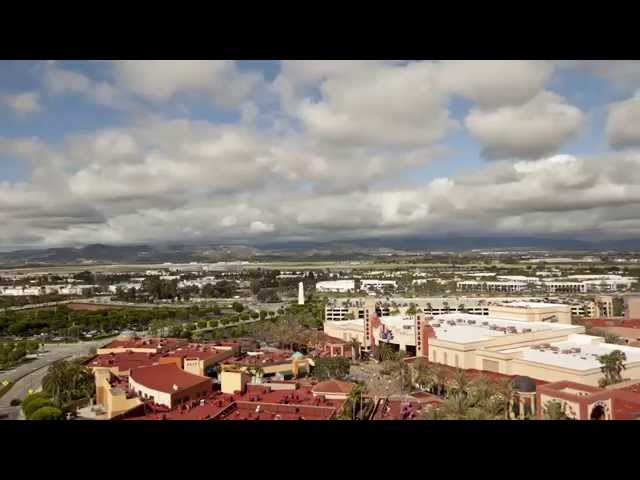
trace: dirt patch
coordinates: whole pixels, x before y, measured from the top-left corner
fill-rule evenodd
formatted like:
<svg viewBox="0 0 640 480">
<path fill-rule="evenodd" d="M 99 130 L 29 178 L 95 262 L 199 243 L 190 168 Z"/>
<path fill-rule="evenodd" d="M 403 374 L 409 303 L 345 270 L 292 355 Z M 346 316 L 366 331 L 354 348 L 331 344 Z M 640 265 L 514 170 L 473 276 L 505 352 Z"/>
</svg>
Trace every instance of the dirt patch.
<svg viewBox="0 0 640 480">
<path fill-rule="evenodd" d="M 70 310 L 79 311 L 97 311 L 110 310 L 114 309 L 123 308 L 121 306 L 113 305 L 103 305 L 84 303 L 70 303 L 66 305 Z"/>
</svg>

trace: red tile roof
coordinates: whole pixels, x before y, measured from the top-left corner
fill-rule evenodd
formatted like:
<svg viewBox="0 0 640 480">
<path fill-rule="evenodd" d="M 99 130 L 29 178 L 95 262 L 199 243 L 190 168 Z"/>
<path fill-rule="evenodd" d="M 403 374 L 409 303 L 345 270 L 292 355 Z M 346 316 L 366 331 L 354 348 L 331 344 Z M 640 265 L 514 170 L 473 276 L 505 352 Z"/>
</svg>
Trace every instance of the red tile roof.
<svg viewBox="0 0 640 480">
<path fill-rule="evenodd" d="M 222 352 L 230 352 L 230 350 L 217 348 L 213 345 L 201 344 L 190 344 L 167 351 L 163 355 L 164 357 L 168 356 L 173 357 L 206 359 L 211 358 Z"/>
<path fill-rule="evenodd" d="M 139 338 L 126 339 L 117 339 L 102 347 L 102 349 L 129 348 L 133 349 L 134 348 L 155 349 L 161 351 L 169 350 L 188 343 L 187 339 L 171 338 Z"/>
<path fill-rule="evenodd" d="M 106 367 L 113 368 L 117 367 L 120 372 L 128 371 L 132 368 L 148 365 L 153 365 L 158 363 L 159 355 L 147 353 L 126 351 L 128 352 L 97 355 L 84 363 L 90 368 L 99 367 Z"/>
<path fill-rule="evenodd" d="M 640 395 L 640 381 L 637 383 L 635 383 L 619 389 L 625 391 L 638 394 Z"/>
<path fill-rule="evenodd" d="M 261 353 L 252 355 L 248 353 L 226 359 L 224 363 L 229 364 L 233 364 L 241 366 L 254 366 L 258 365 L 262 366 L 287 363 L 292 361 L 291 358 L 293 352 L 281 350 L 256 350 Z"/>
<path fill-rule="evenodd" d="M 464 372 L 468 379 L 472 379 L 481 376 L 493 381 L 509 379 L 513 379 L 518 375 L 508 375 L 490 371 L 471 369 L 465 369 Z M 412 363 L 419 359 L 429 367 L 441 368 L 446 371 L 449 378 L 451 378 L 457 368 L 432 362 L 423 357 L 413 357 L 413 358 L 404 359 L 406 363 Z M 550 383 L 543 380 L 532 378 L 533 382 L 537 385 L 544 385 Z"/>
<path fill-rule="evenodd" d="M 328 400 L 313 396 L 310 387 L 304 387 L 294 390 L 275 390 L 271 391 L 268 387 L 256 385 L 248 385 L 246 393 L 231 395 L 213 391 L 200 405 L 200 401 L 194 401 L 165 413 L 151 413 L 129 419 L 136 420 L 203 420 L 236 419 L 249 419 L 248 410 L 254 411 L 260 405 L 260 411 L 265 412 L 261 419 L 275 419 L 275 415 L 280 415 L 282 420 L 297 419 L 302 416 L 306 419 L 318 419 L 331 418 L 344 404 L 344 400 Z M 232 416 L 227 416 L 227 412 L 241 412 Z M 311 411 L 307 407 L 314 407 Z"/>
<path fill-rule="evenodd" d="M 244 402 L 235 402 L 216 416 L 215 420 L 326 420 L 331 419 L 337 410 L 333 407 L 313 406 L 280 405 L 264 404 L 255 404 Z"/>
<path fill-rule="evenodd" d="M 139 367 L 131 370 L 130 375 L 130 379 L 141 385 L 153 390 L 171 394 L 202 384 L 204 387 L 207 383 L 210 389 L 211 381 L 208 377 L 204 377 L 186 372 L 173 363 Z M 178 388 L 174 389 L 174 385 Z"/>
<path fill-rule="evenodd" d="M 319 343 L 336 344 L 340 344 L 345 345 L 349 343 L 351 343 L 350 342 L 340 338 L 331 336 L 323 332 L 320 332 L 321 334 Z"/>
<path fill-rule="evenodd" d="M 429 408 L 431 404 L 440 403 L 441 399 L 438 398 L 428 402 L 412 400 L 395 400 L 383 399 L 379 400 L 378 405 L 372 418 L 374 420 L 420 420 L 424 412 Z"/>
<path fill-rule="evenodd" d="M 592 386 L 570 381 L 559 381 L 557 382 L 549 383 L 544 385 L 543 389 L 547 390 L 551 390 L 558 391 L 568 388 L 593 393 L 600 393 L 606 391 L 606 390 L 599 387 Z"/>
<path fill-rule="evenodd" d="M 640 329 L 640 319 L 625 319 L 621 317 L 615 318 L 584 318 L 579 321 L 587 326 L 596 327 L 614 326 Z"/>
</svg>

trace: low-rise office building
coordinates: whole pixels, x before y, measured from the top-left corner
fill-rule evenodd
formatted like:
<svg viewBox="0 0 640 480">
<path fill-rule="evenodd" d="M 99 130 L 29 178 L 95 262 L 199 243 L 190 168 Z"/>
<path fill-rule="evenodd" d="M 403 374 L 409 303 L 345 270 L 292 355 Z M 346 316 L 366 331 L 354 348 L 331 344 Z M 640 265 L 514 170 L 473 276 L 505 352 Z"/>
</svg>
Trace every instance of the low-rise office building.
<svg viewBox="0 0 640 480">
<path fill-rule="evenodd" d="M 515 293 L 524 291 L 527 287 L 527 283 L 519 281 L 482 281 L 468 280 L 466 281 L 460 281 L 456 283 L 456 288 L 461 291 L 481 291 L 494 292 Z"/>
<path fill-rule="evenodd" d="M 471 313 L 481 315 L 489 315 L 490 306 L 495 304 L 515 301 L 509 297 L 469 297 L 457 296 L 451 297 L 399 298 L 388 301 L 377 300 L 376 309 L 379 316 L 388 316 L 395 311 L 404 312 L 413 304 L 427 315 L 438 315 L 446 313 Z M 533 297 L 518 297 L 518 301 L 537 303 L 548 303 L 569 305 L 572 317 L 583 317 L 600 318 L 611 317 L 613 310 L 613 297 L 598 295 L 594 300 L 588 299 L 547 299 L 543 301 L 539 298 Z M 365 313 L 365 299 L 354 299 L 347 301 L 339 299 L 331 299 L 325 307 L 325 321 L 336 321 L 354 319 L 364 319 Z"/>
<path fill-rule="evenodd" d="M 330 280 L 328 281 L 321 281 L 316 283 L 315 288 L 317 292 L 343 293 L 347 293 L 355 291 L 355 280 Z"/>
<path fill-rule="evenodd" d="M 397 287 L 397 282 L 394 280 L 389 280 L 367 279 L 362 279 L 360 282 L 360 290 L 367 291 L 383 290 L 387 289 L 391 289 L 395 290 Z"/>
</svg>

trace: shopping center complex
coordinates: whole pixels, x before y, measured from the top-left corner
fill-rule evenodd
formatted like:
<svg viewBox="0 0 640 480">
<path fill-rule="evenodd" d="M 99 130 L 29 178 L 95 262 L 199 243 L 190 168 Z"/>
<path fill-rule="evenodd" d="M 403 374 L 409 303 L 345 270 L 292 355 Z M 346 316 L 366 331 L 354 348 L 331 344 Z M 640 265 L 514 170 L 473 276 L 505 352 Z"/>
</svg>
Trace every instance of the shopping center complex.
<svg viewBox="0 0 640 480">
<path fill-rule="evenodd" d="M 547 382 L 568 381 L 596 387 L 603 374 L 598 357 L 616 350 L 623 351 L 626 355 L 625 376 L 632 379 L 640 379 L 640 348 L 606 343 L 602 337 L 586 335 L 584 326 L 571 324 L 569 307 L 565 305 L 518 301 L 497 303 L 488 307 L 488 315 L 453 313 L 429 316 L 423 314 L 379 316 L 373 300 L 364 307 L 365 314 L 363 319 L 325 322 L 324 330 L 327 335 L 345 340 L 355 339 L 362 343 L 364 352 L 372 352 L 376 345 L 387 344 L 397 350 L 406 351 L 410 356 L 425 357 L 432 362 L 449 366 L 512 375 L 522 375 Z"/>
</svg>

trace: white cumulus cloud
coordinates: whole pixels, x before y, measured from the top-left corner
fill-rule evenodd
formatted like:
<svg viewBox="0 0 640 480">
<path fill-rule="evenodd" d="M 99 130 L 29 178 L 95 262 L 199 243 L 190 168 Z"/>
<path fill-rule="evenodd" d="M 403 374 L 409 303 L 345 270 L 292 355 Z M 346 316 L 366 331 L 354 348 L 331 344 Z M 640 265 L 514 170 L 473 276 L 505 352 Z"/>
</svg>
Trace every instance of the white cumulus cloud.
<svg viewBox="0 0 640 480">
<path fill-rule="evenodd" d="M 523 105 L 502 107 L 495 109 L 472 109 L 465 120 L 465 124 L 471 135 L 481 143 L 484 155 L 489 158 L 538 158 L 557 151 L 563 144 L 579 132 L 583 124 L 584 116 L 580 109 L 567 103 L 564 98 L 554 93 L 544 91 Z"/>
</svg>

